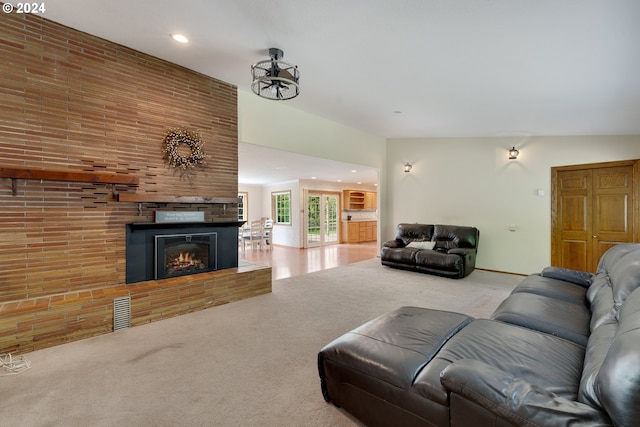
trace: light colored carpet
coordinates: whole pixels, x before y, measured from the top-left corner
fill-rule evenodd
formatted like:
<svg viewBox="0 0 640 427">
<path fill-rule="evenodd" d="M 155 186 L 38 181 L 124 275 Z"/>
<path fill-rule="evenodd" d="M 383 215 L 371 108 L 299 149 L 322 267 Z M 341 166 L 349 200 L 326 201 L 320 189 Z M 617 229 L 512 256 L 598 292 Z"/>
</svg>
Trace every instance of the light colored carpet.
<svg viewBox="0 0 640 427">
<path fill-rule="evenodd" d="M 383 267 L 377 259 L 273 282 L 272 293 L 174 318 L 27 354 L 32 363 L 32 368 L 19 375 L 0 377 L 0 424 L 8 426 L 316 426 L 353 426 L 359 423 L 345 413 L 322 399 L 317 371 L 317 353 L 327 343 L 364 322 L 405 304 L 460 312 L 486 318 L 523 277 L 476 270 L 464 280 L 453 280 Z"/>
</svg>

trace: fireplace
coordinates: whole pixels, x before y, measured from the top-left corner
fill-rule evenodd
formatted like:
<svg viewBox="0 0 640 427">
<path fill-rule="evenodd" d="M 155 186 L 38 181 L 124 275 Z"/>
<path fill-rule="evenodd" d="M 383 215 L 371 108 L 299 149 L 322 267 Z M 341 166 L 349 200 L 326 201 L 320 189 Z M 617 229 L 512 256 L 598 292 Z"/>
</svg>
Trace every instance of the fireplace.
<svg viewBox="0 0 640 427">
<path fill-rule="evenodd" d="M 210 233 L 181 234 L 163 235 L 155 235 L 155 279 L 161 279 L 217 270 L 217 261 L 216 257 L 217 247 L 217 233 L 214 232 Z"/>
<path fill-rule="evenodd" d="M 238 267 L 238 228 L 245 222 L 227 221 L 216 222 L 168 223 L 132 223 L 126 225 L 126 283 L 130 284 L 144 281 L 165 279 Z"/>
</svg>

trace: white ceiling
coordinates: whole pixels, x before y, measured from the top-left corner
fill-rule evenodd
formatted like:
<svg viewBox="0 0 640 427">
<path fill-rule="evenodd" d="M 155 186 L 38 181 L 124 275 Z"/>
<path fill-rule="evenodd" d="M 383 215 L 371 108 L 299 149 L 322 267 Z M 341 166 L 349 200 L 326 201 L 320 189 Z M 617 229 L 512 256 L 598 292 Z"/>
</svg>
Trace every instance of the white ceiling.
<svg viewBox="0 0 640 427">
<path fill-rule="evenodd" d="M 158 57 L 238 86 L 239 90 L 250 91 L 250 64 L 268 58 L 268 47 L 284 49 L 284 60 L 299 65 L 301 92 L 289 105 L 382 137 L 437 137 L 472 136 L 640 134 L 640 0 L 185 0 L 58 0 L 47 3 L 44 17 Z M 185 45 L 176 43 L 168 35 L 181 32 L 191 40 Z"/>
<path fill-rule="evenodd" d="M 299 154 L 241 142 L 238 149 L 239 161 L 239 184 L 265 185 L 279 183 L 300 179 L 368 185 L 376 185 L 378 181 L 378 170 L 374 168 Z"/>
</svg>

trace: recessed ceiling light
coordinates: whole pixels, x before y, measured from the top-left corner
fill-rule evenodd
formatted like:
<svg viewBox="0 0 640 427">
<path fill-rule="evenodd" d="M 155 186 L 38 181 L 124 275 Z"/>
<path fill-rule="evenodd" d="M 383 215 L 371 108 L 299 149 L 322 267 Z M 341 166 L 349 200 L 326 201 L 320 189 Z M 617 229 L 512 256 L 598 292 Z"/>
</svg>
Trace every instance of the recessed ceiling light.
<svg viewBox="0 0 640 427">
<path fill-rule="evenodd" d="M 312 176 L 311 179 L 313 180 L 318 179 L 314 176 Z"/>
<path fill-rule="evenodd" d="M 340 179 L 338 179 L 337 182 L 342 182 L 342 180 Z"/>
<path fill-rule="evenodd" d="M 356 173 L 358 171 L 354 169 L 355 170 L 351 170 L 352 173 Z"/>
<path fill-rule="evenodd" d="M 189 41 L 187 37 L 181 34 L 172 34 L 171 37 L 176 41 L 182 43 L 188 43 Z"/>
<path fill-rule="evenodd" d="M 358 181 L 357 184 L 362 184 L 362 182 Z"/>
</svg>

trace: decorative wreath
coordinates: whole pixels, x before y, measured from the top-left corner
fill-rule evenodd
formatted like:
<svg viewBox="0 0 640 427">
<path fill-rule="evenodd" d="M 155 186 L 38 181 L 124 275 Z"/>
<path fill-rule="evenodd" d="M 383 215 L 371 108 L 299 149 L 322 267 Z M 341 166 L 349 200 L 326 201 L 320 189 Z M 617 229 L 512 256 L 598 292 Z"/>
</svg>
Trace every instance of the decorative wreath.
<svg viewBox="0 0 640 427">
<path fill-rule="evenodd" d="M 164 138 L 164 159 L 173 167 L 183 169 L 188 169 L 203 164 L 204 159 L 207 157 L 202 149 L 203 143 L 201 137 L 197 132 L 184 128 L 170 128 L 167 132 Z M 186 153 L 188 147 L 189 153 Z"/>
</svg>

